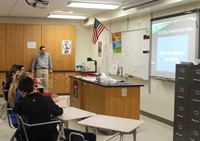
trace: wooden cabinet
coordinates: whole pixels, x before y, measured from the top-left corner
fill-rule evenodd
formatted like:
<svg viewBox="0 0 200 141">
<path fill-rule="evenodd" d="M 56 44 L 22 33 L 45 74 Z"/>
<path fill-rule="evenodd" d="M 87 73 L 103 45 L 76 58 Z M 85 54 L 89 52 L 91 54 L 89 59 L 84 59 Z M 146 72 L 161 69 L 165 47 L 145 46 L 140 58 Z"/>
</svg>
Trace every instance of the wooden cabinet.
<svg viewBox="0 0 200 141">
<path fill-rule="evenodd" d="M 53 93 L 62 94 L 67 94 L 65 93 L 69 94 L 70 92 L 70 80 L 69 76 L 74 76 L 78 74 L 75 72 L 52 72 L 54 73 L 50 73 L 49 76 L 49 92 Z"/>
<path fill-rule="evenodd" d="M 1 62 L 0 65 L 0 71 L 5 71 L 5 24 L 0 24 L 0 54 L 1 52 L 0 57 Z"/>
<path fill-rule="evenodd" d="M 43 44 L 51 55 L 53 64 L 53 70 L 58 71 L 75 71 L 75 49 L 76 27 L 71 25 L 70 26 L 66 25 L 52 25 L 30 24 L 0 24 L 0 57 L 1 61 L 0 66 L 0 71 L 8 71 L 13 64 L 21 64 L 25 66 L 26 70 L 30 70 L 31 68 L 32 61 L 36 53 L 39 52 L 39 47 Z M 71 46 L 67 46 L 70 48 L 70 52 L 67 53 L 62 50 L 66 50 L 66 46 L 63 46 L 64 41 L 71 42 Z M 28 43 L 35 43 L 37 47 L 28 47 Z"/>
<path fill-rule="evenodd" d="M 42 45 L 44 45 L 49 53 L 51 54 L 53 65 L 53 70 L 74 70 L 75 64 L 75 26 L 54 25 L 53 25 L 42 25 Z M 71 52 L 68 54 L 67 52 L 66 54 L 62 52 L 63 48 L 63 41 L 66 40 L 71 41 Z"/>
<path fill-rule="evenodd" d="M 41 25 L 39 24 L 37 25 L 24 25 L 24 40 L 23 38 L 24 44 L 24 65 L 26 69 L 27 70 L 31 70 L 31 67 L 34 56 L 35 58 L 36 53 L 40 52 L 39 51 L 39 47 L 41 46 Z M 36 48 L 32 48 L 28 47 L 28 42 L 36 43 Z"/>
<path fill-rule="evenodd" d="M 96 83 L 86 81 L 80 78 L 70 77 L 70 106 L 76 107 L 79 108 L 99 114 L 121 117 L 135 119 L 139 119 L 140 109 L 140 86 L 142 86 L 143 85 L 122 86 L 124 85 L 118 86 L 107 86 Z"/>
<path fill-rule="evenodd" d="M 6 27 L 5 42 L 6 40 L 5 45 L 6 49 L 5 50 L 5 54 L 6 62 L 5 67 L 6 65 L 6 70 L 9 70 L 12 65 L 15 64 L 20 64 L 24 65 L 24 54 L 23 37 L 23 24 L 6 24 Z"/>
</svg>

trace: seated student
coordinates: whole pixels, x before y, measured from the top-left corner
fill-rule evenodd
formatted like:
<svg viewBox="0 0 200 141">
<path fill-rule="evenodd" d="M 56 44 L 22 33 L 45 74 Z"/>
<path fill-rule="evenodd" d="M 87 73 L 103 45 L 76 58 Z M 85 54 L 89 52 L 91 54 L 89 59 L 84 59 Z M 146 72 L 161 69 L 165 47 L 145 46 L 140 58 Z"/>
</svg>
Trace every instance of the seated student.
<svg viewBox="0 0 200 141">
<path fill-rule="evenodd" d="M 25 67 L 22 65 L 17 65 L 16 67 L 19 73 L 25 72 Z"/>
<path fill-rule="evenodd" d="M 20 76 L 19 74 L 19 80 L 21 80 L 28 77 L 30 77 L 32 76 L 28 73 L 30 72 L 23 72 L 23 74 L 22 72 Z M 57 96 L 57 94 L 54 94 L 46 92 L 45 93 L 43 92 L 38 92 L 40 93 L 44 96 L 50 96 L 52 98 L 56 98 Z M 33 80 L 35 85 L 36 85 L 34 80 Z"/>
<path fill-rule="evenodd" d="M 18 113 L 18 114 L 26 117 L 31 124 L 35 123 L 46 122 L 51 120 L 52 116 L 58 116 L 62 115 L 63 111 L 64 110 L 54 103 L 54 102 L 50 97 L 44 96 L 33 90 L 35 89 L 33 80 L 29 77 L 26 78 L 21 80 L 18 87 L 20 91 L 23 98 L 18 101 L 14 107 L 14 112 Z M 58 133 L 58 132 L 56 128 L 56 124 L 54 125 L 49 125 L 32 127 L 27 129 L 27 133 L 30 140 L 31 141 L 55 141 L 57 137 Z"/>
<path fill-rule="evenodd" d="M 8 100 L 8 92 L 7 91 L 9 90 L 10 86 L 11 82 L 12 84 L 13 77 L 17 72 L 17 68 L 16 67 L 12 67 L 9 72 L 11 76 L 9 77 L 5 84 L 4 90 L 6 90 L 5 95 L 6 100 Z"/>
<path fill-rule="evenodd" d="M 15 74 L 13 78 L 13 80 L 10 86 L 8 93 L 8 103 L 10 108 L 13 108 L 15 104 L 16 104 L 19 99 L 21 95 L 19 90 L 18 88 L 19 78 L 18 80 L 18 75 Z M 17 127 L 17 116 L 15 112 L 11 111 L 10 110 L 10 115 L 12 123 L 13 126 L 16 127 Z"/>
<path fill-rule="evenodd" d="M 9 71 L 6 72 L 6 83 L 8 80 L 11 76 L 11 75 L 10 71 L 13 67 L 16 68 L 17 64 L 13 64 L 10 69 Z"/>
</svg>

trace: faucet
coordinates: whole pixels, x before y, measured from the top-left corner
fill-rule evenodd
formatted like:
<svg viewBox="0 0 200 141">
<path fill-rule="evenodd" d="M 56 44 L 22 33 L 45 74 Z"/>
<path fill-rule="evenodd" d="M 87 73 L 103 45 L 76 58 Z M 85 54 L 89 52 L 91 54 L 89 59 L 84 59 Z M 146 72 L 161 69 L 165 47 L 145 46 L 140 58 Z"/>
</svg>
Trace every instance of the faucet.
<svg viewBox="0 0 200 141">
<path fill-rule="evenodd" d="M 121 77 L 121 82 L 123 82 L 123 67 L 122 66 L 118 68 L 117 75 L 119 75 L 120 73 Z"/>
</svg>

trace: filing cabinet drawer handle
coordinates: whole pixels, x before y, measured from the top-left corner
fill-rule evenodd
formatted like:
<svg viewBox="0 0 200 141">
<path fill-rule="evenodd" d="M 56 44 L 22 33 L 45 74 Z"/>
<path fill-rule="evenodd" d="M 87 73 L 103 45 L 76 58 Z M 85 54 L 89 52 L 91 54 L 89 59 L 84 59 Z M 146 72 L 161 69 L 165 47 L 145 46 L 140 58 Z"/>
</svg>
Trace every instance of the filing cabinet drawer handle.
<svg viewBox="0 0 200 141">
<path fill-rule="evenodd" d="M 195 141 L 197 140 L 191 139 L 189 140 L 194 141 Z"/>
<path fill-rule="evenodd" d="M 182 136 L 182 134 L 176 133 L 176 135 L 181 136 Z"/>
<path fill-rule="evenodd" d="M 178 79 L 184 80 L 186 78 L 182 77 L 178 77 Z"/>
<path fill-rule="evenodd" d="M 181 96 L 176 96 L 179 98 L 183 99 L 185 97 Z"/>
<path fill-rule="evenodd" d="M 192 101 L 197 102 L 198 102 L 199 104 L 200 100 L 194 99 L 192 99 Z"/>
<path fill-rule="evenodd" d="M 199 120 L 192 119 L 193 122 L 199 123 Z"/>
<path fill-rule="evenodd" d="M 177 116 L 182 118 L 184 116 L 182 116 L 178 114 L 177 115 Z"/>
<path fill-rule="evenodd" d="M 199 81 L 200 83 L 200 79 L 192 79 L 195 81 Z"/>
</svg>

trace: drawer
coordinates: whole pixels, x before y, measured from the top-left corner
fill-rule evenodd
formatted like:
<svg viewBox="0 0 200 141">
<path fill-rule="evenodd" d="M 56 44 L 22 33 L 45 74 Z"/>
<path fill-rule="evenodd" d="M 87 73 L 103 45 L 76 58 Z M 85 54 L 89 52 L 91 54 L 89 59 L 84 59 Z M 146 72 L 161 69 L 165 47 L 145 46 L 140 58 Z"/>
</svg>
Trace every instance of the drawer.
<svg viewBox="0 0 200 141">
<path fill-rule="evenodd" d="M 194 85 L 200 85 L 200 67 L 195 67 L 191 69 L 191 84 Z"/>
<path fill-rule="evenodd" d="M 200 108 L 198 107 L 199 108 L 195 107 L 191 107 L 190 111 L 189 124 L 194 127 L 200 128 Z"/>
<path fill-rule="evenodd" d="M 189 92 L 189 86 L 188 85 L 176 84 L 175 87 L 175 101 L 178 102 L 185 104 L 188 104 L 189 94 L 190 90 Z"/>
<path fill-rule="evenodd" d="M 200 129 L 199 128 L 191 127 L 189 129 L 188 141 L 200 141 Z"/>
<path fill-rule="evenodd" d="M 176 101 L 175 106 L 174 121 L 175 122 L 187 123 L 188 121 L 188 116 L 189 118 L 188 113 L 188 106 L 184 104 L 178 103 Z"/>
<path fill-rule="evenodd" d="M 198 87 L 195 86 L 191 88 L 190 93 L 190 105 L 195 106 L 199 106 L 200 108 L 200 86 Z"/>
<path fill-rule="evenodd" d="M 187 126 L 181 123 L 175 123 L 174 126 L 174 128 L 173 141 L 186 141 L 188 135 L 187 134 L 188 130 Z"/>
<path fill-rule="evenodd" d="M 176 83 L 189 84 L 190 80 L 189 82 L 190 78 L 190 71 L 189 66 L 185 65 L 182 65 L 178 64 L 180 65 L 176 65 Z"/>
</svg>

